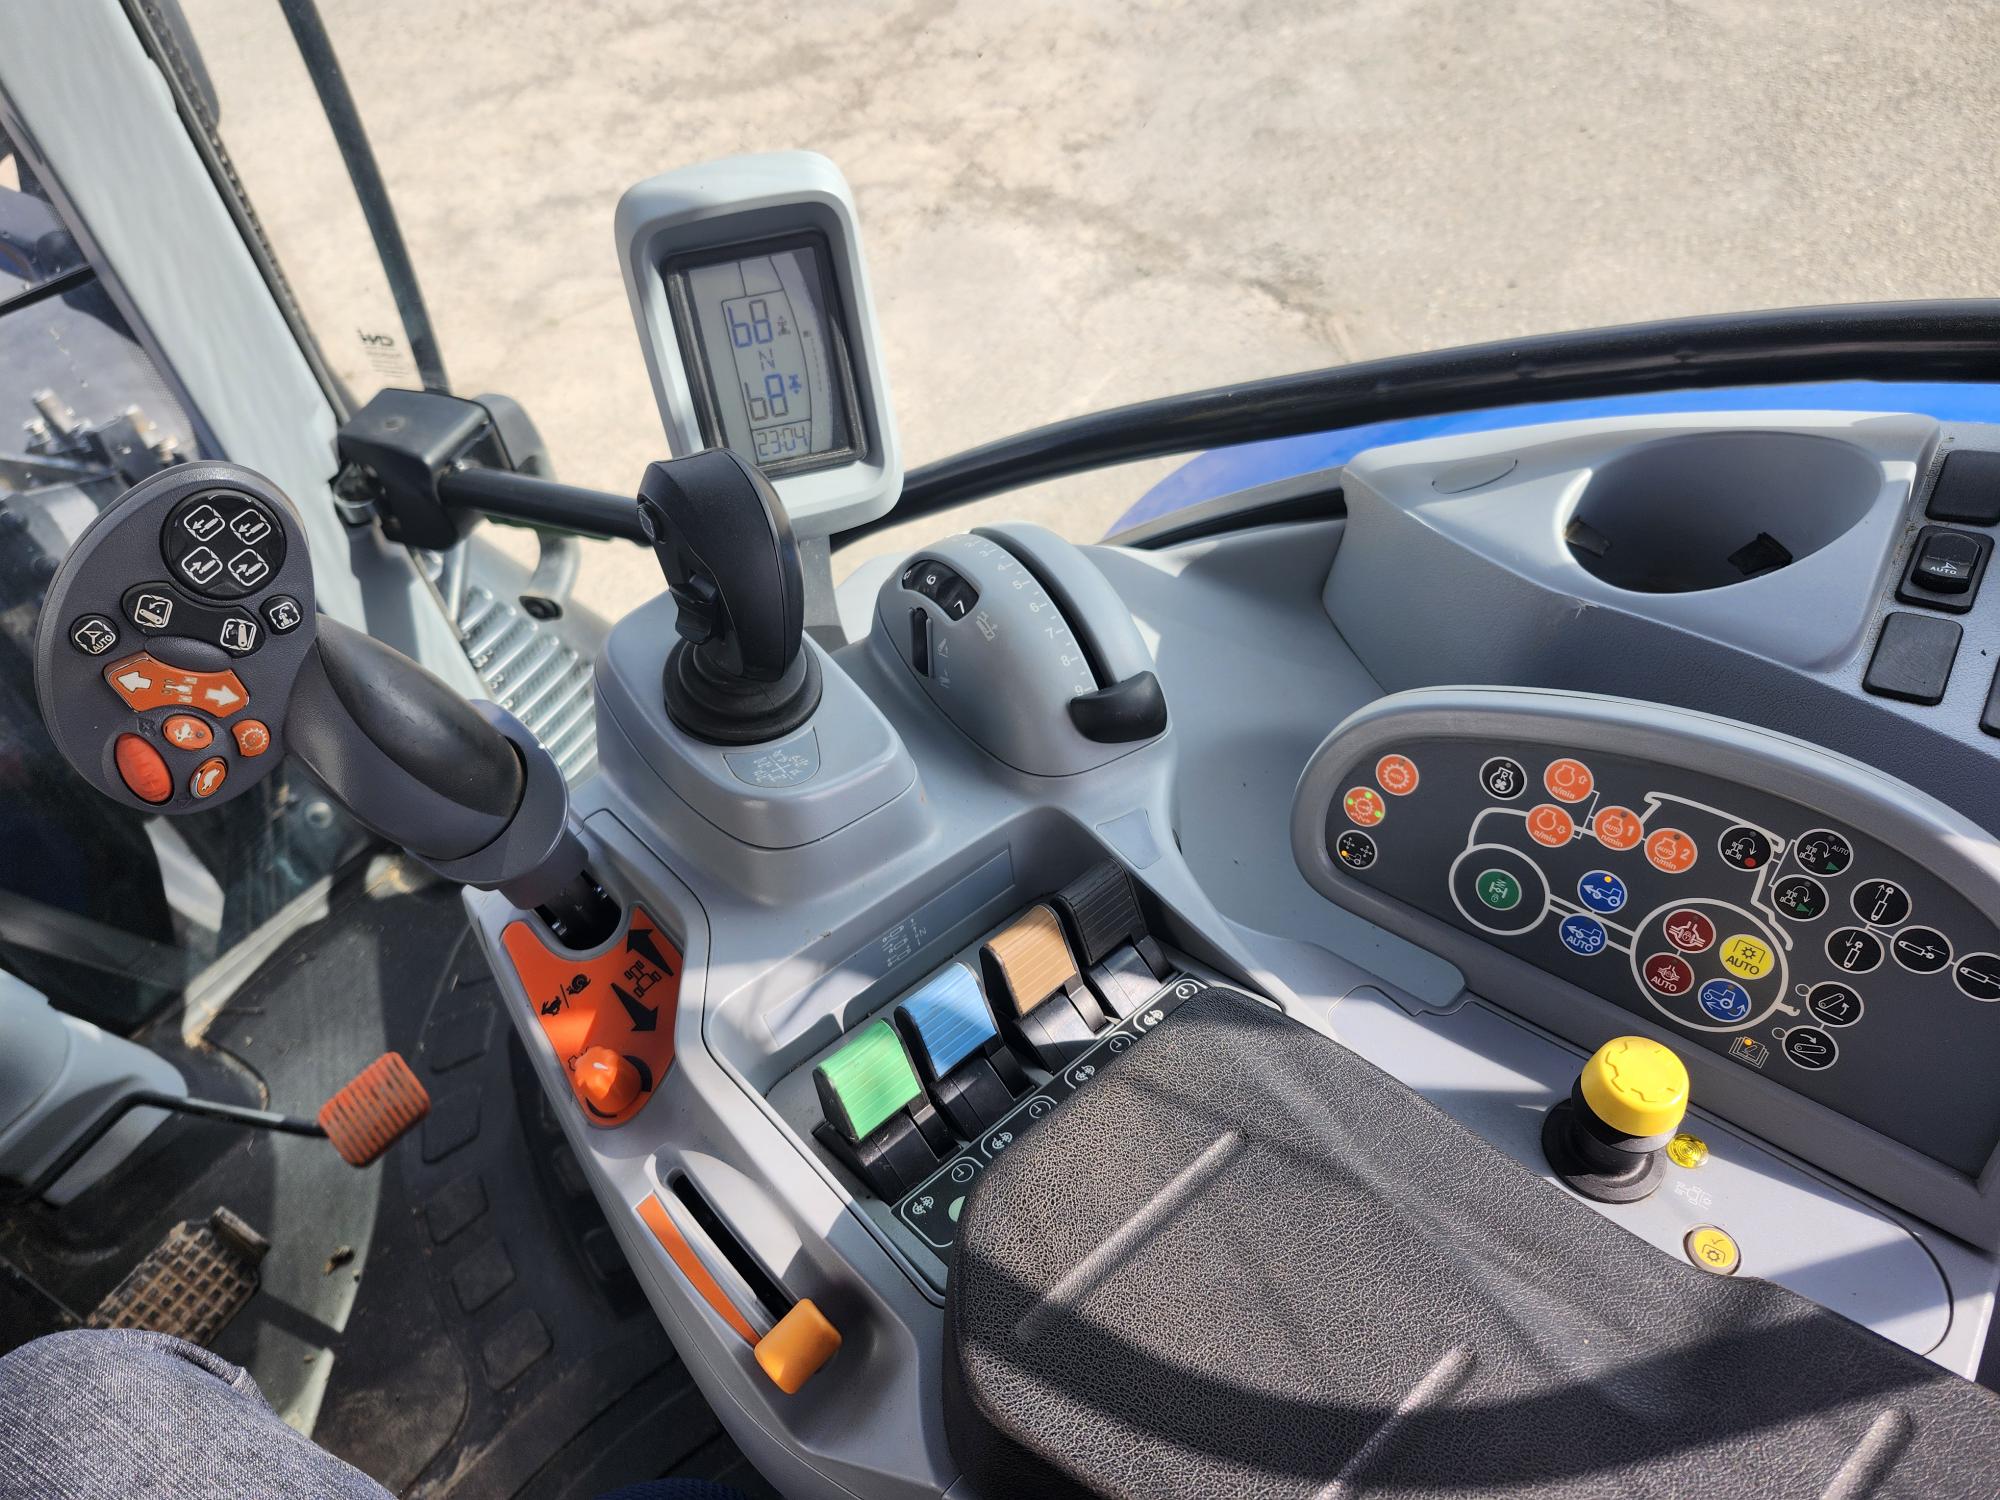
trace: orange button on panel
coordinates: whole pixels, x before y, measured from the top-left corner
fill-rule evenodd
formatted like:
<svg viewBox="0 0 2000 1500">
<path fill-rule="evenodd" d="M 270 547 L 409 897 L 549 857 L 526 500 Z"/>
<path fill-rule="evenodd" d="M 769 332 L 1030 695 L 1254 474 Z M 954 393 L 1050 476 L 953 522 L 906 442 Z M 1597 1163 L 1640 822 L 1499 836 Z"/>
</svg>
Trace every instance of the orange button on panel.
<svg viewBox="0 0 2000 1500">
<path fill-rule="evenodd" d="M 1624 851 L 1635 847 L 1644 836 L 1643 822 L 1635 812 L 1622 806 L 1608 806 L 1598 810 L 1591 821 L 1591 828 L 1600 843 L 1612 851 Z"/>
<path fill-rule="evenodd" d="M 666 1074 L 674 1056 L 674 1032 L 682 953 L 641 908 L 633 907 L 625 933 L 605 952 L 586 959 L 550 949 L 528 921 L 515 921 L 502 932 L 503 943 L 587 1120 L 604 1127 L 621 1124 L 637 1113 Z M 630 1096 L 609 1087 L 601 1069 L 584 1067 L 587 1059 L 601 1049 L 631 1068 L 637 1084 Z"/>
<path fill-rule="evenodd" d="M 190 779 L 189 790 L 196 799 L 208 799 L 222 787 L 227 774 L 227 764 L 221 757 L 210 757 L 199 765 Z"/>
<path fill-rule="evenodd" d="M 162 707 L 198 707 L 223 719 L 248 705 L 247 689 L 234 671 L 201 672 L 171 666 L 142 651 L 115 661 L 103 669 L 104 680 L 133 711 L 140 712 Z"/>
<path fill-rule="evenodd" d="M 1589 768 L 1581 762 L 1572 758 L 1561 758 L 1552 762 L 1544 769 L 1544 785 L 1549 794 L 1562 803 L 1582 802 L 1594 790 L 1594 777 Z"/>
<path fill-rule="evenodd" d="M 1575 834 L 1574 820 L 1566 810 L 1550 802 L 1535 806 L 1526 816 L 1527 833 L 1538 843 L 1553 848 L 1559 848 L 1569 843 Z"/>
<path fill-rule="evenodd" d="M 174 748 L 192 751 L 208 748 L 212 744 L 214 736 L 209 726 L 199 718 L 189 714 L 174 714 L 165 719 L 161 727 L 163 738 Z"/>
<path fill-rule="evenodd" d="M 262 721 L 255 719 L 243 719 L 232 726 L 232 733 L 239 753 L 247 758 L 253 758 L 262 754 L 269 748 L 271 741 L 270 731 Z"/>
<path fill-rule="evenodd" d="M 159 752 L 139 735 L 127 733 L 119 736 L 114 747 L 114 759 L 121 778 L 131 792 L 145 802 L 156 804 L 163 803 L 171 798 L 173 790 L 172 776 Z"/>
</svg>

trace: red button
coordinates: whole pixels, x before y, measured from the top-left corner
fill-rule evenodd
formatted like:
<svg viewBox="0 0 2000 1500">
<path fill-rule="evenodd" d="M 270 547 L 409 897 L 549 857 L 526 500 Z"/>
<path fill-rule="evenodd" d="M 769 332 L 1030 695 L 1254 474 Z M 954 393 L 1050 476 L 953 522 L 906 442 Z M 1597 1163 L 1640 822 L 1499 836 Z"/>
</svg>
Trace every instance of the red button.
<svg viewBox="0 0 2000 1500">
<path fill-rule="evenodd" d="M 151 804 L 165 803 L 173 793 L 172 777 L 159 752 L 138 735 L 127 733 L 119 736 L 114 747 L 114 759 L 121 778 L 134 795 Z"/>
<path fill-rule="evenodd" d="M 1683 952 L 1696 953 L 1705 951 L 1713 945 L 1716 939 L 1716 930 L 1711 920 L 1697 911 L 1678 909 L 1669 914 L 1664 925 L 1664 931 L 1670 942 Z"/>
<path fill-rule="evenodd" d="M 175 714 L 168 717 L 161 726 L 163 736 L 168 744 L 178 749 L 193 751 L 207 748 L 213 741 L 213 731 L 201 720 L 189 714 Z"/>
<path fill-rule="evenodd" d="M 1646 983 L 1657 992 L 1670 997 L 1685 994 L 1693 986 L 1695 977 L 1691 966 L 1678 955 L 1659 953 L 1647 958 L 1643 971 Z"/>
<path fill-rule="evenodd" d="M 269 729 L 262 721 L 254 719 L 244 719 L 232 725 L 232 733 L 239 753 L 248 758 L 259 756 L 269 748 L 271 741 Z"/>
<path fill-rule="evenodd" d="M 227 764 L 221 757 L 212 757 L 199 765 L 190 780 L 190 793 L 198 799 L 206 799 L 220 789 L 227 775 Z"/>
</svg>

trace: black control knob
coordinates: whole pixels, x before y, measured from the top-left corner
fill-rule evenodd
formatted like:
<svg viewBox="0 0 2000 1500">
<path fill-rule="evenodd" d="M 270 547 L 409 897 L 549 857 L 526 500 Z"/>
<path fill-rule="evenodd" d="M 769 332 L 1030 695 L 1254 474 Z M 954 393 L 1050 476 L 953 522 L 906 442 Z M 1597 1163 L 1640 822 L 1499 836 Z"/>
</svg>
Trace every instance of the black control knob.
<svg viewBox="0 0 2000 1500">
<path fill-rule="evenodd" d="M 641 518 L 675 601 L 680 639 L 668 657 L 664 677 L 665 707 L 676 725 L 698 739 L 717 744 L 748 744 L 775 739 L 802 725 L 818 707 L 822 685 L 816 658 L 803 646 L 804 588 L 798 549 L 785 512 L 770 484 L 757 469 L 731 450 L 720 448 L 648 466 L 637 495 Z"/>
</svg>

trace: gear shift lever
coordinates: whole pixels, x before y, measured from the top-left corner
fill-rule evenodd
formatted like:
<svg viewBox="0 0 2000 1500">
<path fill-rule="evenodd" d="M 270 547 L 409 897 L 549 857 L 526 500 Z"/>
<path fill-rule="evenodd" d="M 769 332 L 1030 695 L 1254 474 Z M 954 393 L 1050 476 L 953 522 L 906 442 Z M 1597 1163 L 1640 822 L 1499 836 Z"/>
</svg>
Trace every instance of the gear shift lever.
<svg viewBox="0 0 2000 1500">
<path fill-rule="evenodd" d="M 637 495 L 641 519 L 675 601 L 680 639 L 668 657 L 663 681 L 666 711 L 679 729 L 710 744 L 738 745 L 774 740 L 806 723 L 818 706 L 823 686 L 814 653 L 803 649 L 803 581 L 798 551 L 785 511 L 764 475 L 731 450 L 719 448 L 648 466 Z"/>
</svg>

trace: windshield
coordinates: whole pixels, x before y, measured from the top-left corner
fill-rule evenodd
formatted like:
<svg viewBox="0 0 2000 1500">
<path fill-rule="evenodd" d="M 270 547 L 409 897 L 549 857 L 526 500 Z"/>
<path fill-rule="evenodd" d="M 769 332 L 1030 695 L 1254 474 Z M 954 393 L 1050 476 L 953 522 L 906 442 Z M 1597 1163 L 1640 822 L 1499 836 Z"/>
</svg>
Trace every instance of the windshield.
<svg viewBox="0 0 2000 1500">
<path fill-rule="evenodd" d="M 665 444 L 612 246 L 611 211 L 625 186 L 661 170 L 738 152 L 802 146 L 829 154 L 853 182 L 864 225 L 904 454 L 912 466 L 1038 424 L 1131 401 L 1342 362 L 1509 336 L 1715 311 L 1990 292 L 1996 201 L 1982 186 L 2000 150 L 2000 120 L 1989 107 L 1992 28 L 1977 8 L 1905 13 L 1825 0 L 1604 10 L 1453 3 L 1284 10 L 1244 3 L 1150 9 L 1101 4 L 945 10 L 920 4 L 800 6 L 777 25 L 743 24 L 698 7 L 400 6 L 329 0 L 321 8 L 398 211 L 455 390 L 507 392 L 538 422 L 564 480 L 627 493 Z M 330 362 L 358 396 L 417 377 L 339 156 L 277 5 L 186 0 L 218 92 L 227 147 Z M 1009 514 L 1094 541 L 1174 460 L 1063 481 L 953 514 L 951 526 Z M 592 547 L 582 589 L 613 614 L 658 591 L 657 572 L 637 548 Z M 918 539 L 892 529 L 839 556 L 842 569 Z"/>
</svg>

